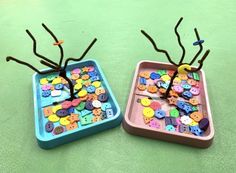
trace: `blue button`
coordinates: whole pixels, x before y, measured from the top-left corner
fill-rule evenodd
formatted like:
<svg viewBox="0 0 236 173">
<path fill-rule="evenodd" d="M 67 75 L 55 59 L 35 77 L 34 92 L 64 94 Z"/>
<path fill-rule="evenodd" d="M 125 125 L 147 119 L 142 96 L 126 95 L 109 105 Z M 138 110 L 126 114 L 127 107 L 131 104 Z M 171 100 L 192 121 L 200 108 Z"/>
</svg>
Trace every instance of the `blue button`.
<svg viewBox="0 0 236 173">
<path fill-rule="evenodd" d="M 91 71 L 93 72 L 88 72 L 88 74 L 90 77 L 97 76 L 97 72 L 95 71 Z"/>
<path fill-rule="evenodd" d="M 68 110 L 68 114 L 74 113 L 74 107 L 70 107 Z"/>
<path fill-rule="evenodd" d="M 184 101 L 177 101 L 177 106 L 178 108 L 183 110 L 185 103 Z"/>
<path fill-rule="evenodd" d="M 98 81 L 100 80 L 99 76 L 93 76 L 90 78 L 91 82 Z"/>
<path fill-rule="evenodd" d="M 155 117 L 159 119 L 161 119 L 165 117 L 166 115 L 165 111 L 164 111 L 160 109 L 159 109 L 155 111 Z"/>
<path fill-rule="evenodd" d="M 103 93 L 98 96 L 98 100 L 102 102 L 106 102 L 108 100 L 108 96 L 107 93 Z"/>
<path fill-rule="evenodd" d="M 68 115 L 69 115 L 68 110 L 64 109 L 60 109 L 56 111 L 56 115 L 59 117 L 64 117 Z"/>
<path fill-rule="evenodd" d="M 191 133 L 192 133 L 197 136 L 202 136 L 203 132 L 198 126 L 190 126 L 190 129 Z"/>
<path fill-rule="evenodd" d="M 96 87 L 92 85 L 91 85 L 86 88 L 86 89 L 88 93 L 94 93 L 96 89 Z"/>
<path fill-rule="evenodd" d="M 63 84 L 57 84 L 53 87 L 57 90 L 62 90 L 64 86 Z"/>
<path fill-rule="evenodd" d="M 146 85 L 146 79 L 142 77 L 139 79 L 140 84 Z"/>
<path fill-rule="evenodd" d="M 45 124 L 45 128 L 46 132 L 52 132 L 54 128 L 54 124 L 50 121 L 49 121 Z"/>
<path fill-rule="evenodd" d="M 175 127 L 172 125 L 168 125 L 164 128 L 168 131 L 173 132 L 175 131 Z"/>
<path fill-rule="evenodd" d="M 92 101 L 86 101 L 85 108 L 88 110 L 93 110 L 94 108 L 92 104 Z"/>
<path fill-rule="evenodd" d="M 192 93 L 189 91 L 185 91 L 182 93 L 182 97 L 188 100 L 189 99 L 193 97 Z"/>
<path fill-rule="evenodd" d="M 111 108 L 107 108 L 109 109 L 106 109 L 106 114 L 107 118 L 109 118 L 113 116 L 114 114 L 113 115 L 113 110 Z"/>
<path fill-rule="evenodd" d="M 42 97 L 47 97 L 51 95 L 51 90 L 45 90 L 47 91 L 42 91 Z"/>
<path fill-rule="evenodd" d="M 150 78 L 153 80 L 158 79 L 161 77 L 160 74 L 153 72 L 150 74 Z"/>
<path fill-rule="evenodd" d="M 193 112 L 192 106 L 190 104 L 186 103 L 185 104 L 183 108 L 184 111 L 188 114 L 192 112 Z"/>
</svg>

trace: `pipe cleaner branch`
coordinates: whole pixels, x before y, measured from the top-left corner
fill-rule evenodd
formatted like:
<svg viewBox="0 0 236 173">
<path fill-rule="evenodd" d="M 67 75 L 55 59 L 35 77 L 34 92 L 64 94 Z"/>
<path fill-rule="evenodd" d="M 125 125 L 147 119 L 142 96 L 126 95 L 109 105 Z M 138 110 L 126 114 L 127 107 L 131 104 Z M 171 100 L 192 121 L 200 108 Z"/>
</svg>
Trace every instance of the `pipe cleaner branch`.
<svg viewBox="0 0 236 173">
<path fill-rule="evenodd" d="M 160 52 L 165 54 L 169 62 L 176 66 L 178 65 L 174 62 L 173 62 L 171 58 L 166 50 L 160 49 L 158 48 L 155 42 L 151 37 L 152 36 L 150 36 L 143 30 L 141 30 L 141 32 L 152 44 L 154 48 L 157 52 Z"/>
</svg>

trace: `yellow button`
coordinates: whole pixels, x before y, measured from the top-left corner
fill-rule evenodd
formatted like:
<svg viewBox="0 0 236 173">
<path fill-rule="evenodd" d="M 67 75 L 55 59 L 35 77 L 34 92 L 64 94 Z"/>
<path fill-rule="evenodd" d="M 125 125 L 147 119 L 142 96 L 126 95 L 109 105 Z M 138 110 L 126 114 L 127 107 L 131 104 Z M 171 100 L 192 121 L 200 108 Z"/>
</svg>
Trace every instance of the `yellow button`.
<svg viewBox="0 0 236 173">
<path fill-rule="evenodd" d="M 74 87 L 74 89 L 79 90 L 82 88 L 82 84 L 81 83 L 77 83 Z"/>
<path fill-rule="evenodd" d="M 152 108 L 148 107 L 147 107 L 143 109 L 143 115 L 148 118 L 152 118 L 154 115 L 154 110 Z"/>
<path fill-rule="evenodd" d="M 54 115 L 50 115 L 48 118 L 48 120 L 52 122 L 56 122 L 60 120 L 60 119 L 57 115 L 53 114 Z"/>
<path fill-rule="evenodd" d="M 96 81 L 91 84 L 97 88 L 100 87 L 101 83 L 100 81 Z"/>
<path fill-rule="evenodd" d="M 52 83 L 53 85 L 62 83 L 61 79 L 62 78 L 58 77 L 56 78 L 52 81 Z"/>
<path fill-rule="evenodd" d="M 78 83 L 82 84 L 83 80 L 82 79 L 78 79 L 77 78 L 76 83 Z"/>
<path fill-rule="evenodd" d="M 167 81 L 168 81 L 172 78 L 168 75 L 165 75 L 161 76 L 161 79 L 166 82 Z"/>
<path fill-rule="evenodd" d="M 83 97 L 87 95 L 87 91 L 85 90 L 81 90 L 78 94 L 79 97 Z"/>
<path fill-rule="evenodd" d="M 65 126 L 71 123 L 70 122 L 68 119 L 69 116 L 67 116 L 60 119 L 60 124 Z"/>
<path fill-rule="evenodd" d="M 179 65 L 178 69 L 177 69 L 179 74 L 187 74 L 188 72 L 184 69 L 191 70 L 191 66 L 187 64 L 184 64 L 180 66 Z"/>
<path fill-rule="evenodd" d="M 48 82 L 47 78 L 42 78 L 41 80 L 40 78 L 40 83 L 41 85 L 48 84 Z"/>
<path fill-rule="evenodd" d="M 151 103 L 150 99 L 146 98 L 142 98 L 141 100 L 141 104 L 144 106 L 149 106 Z"/>
<path fill-rule="evenodd" d="M 191 126 L 195 126 L 199 124 L 193 120 L 192 121 L 189 125 Z"/>
<path fill-rule="evenodd" d="M 62 106 L 61 105 L 57 105 L 52 108 L 53 113 L 56 113 L 57 110 L 62 109 Z"/>
<path fill-rule="evenodd" d="M 176 77 L 173 82 L 174 86 L 175 85 L 181 84 L 181 79 L 178 77 Z"/>
</svg>

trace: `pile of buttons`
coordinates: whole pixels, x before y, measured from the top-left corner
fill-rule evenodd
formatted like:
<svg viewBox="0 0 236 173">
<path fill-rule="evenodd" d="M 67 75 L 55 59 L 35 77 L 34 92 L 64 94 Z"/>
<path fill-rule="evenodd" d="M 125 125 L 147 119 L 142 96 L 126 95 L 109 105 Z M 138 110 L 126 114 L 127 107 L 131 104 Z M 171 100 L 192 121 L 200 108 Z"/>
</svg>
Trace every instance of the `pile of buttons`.
<svg viewBox="0 0 236 173">
<path fill-rule="evenodd" d="M 198 73 L 194 72 L 190 72 L 187 74 L 178 74 L 175 78 L 168 97 L 166 102 L 163 103 L 152 98 L 151 95 L 156 94 L 160 96 L 165 94 L 170 82 L 171 78 L 175 72 L 171 70 L 158 70 L 151 72 L 145 71 L 139 73 L 139 82 L 137 88 L 140 91 L 146 91 L 151 94 L 138 100 L 143 107 L 143 113 L 144 123 L 149 126 L 154 128 L 163 129 L 172 132 L 176 131 L 181 133 L 192 134 L 198 136 L 202 136 L 207 129 L 209 125 L 208 118 L 201 111 L 201 105 L 199 100 L 200 90 L 200 77 Z"/>
<path fill-rule="evenodd" d="M 74 86 L 74 91 L 79 91 L 75 99 L 71 101 L 66 100 L 60 103 L 42 108 L 45 119 L 46 117 L 45 131 L 54 135 L 60 134 L 68 130 L 72 130 L 94 123 L 98 122 L 111 117 L 114 115 L 112 108 L 112 106 L 108 101 L 108 95 L 107 91 L 103 88 L 102 83 L 97 72 L 93 66 L 78 68 L 73 69 L 70 73 L 70 79 Z M 40 81 L 42 92 L 42 97 L 60 97 L 62 91 L 69 88 L 67 81 L 59 76 L 51 75 L 47 77 L 40 79 Z"/>
</svg>

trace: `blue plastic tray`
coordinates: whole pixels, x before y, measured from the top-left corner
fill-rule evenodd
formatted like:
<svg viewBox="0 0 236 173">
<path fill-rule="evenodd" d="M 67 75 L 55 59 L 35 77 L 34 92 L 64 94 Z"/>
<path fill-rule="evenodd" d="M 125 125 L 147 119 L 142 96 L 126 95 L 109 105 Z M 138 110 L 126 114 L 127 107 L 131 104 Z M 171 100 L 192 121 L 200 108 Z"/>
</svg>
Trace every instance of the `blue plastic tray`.
<svg viewBox="0 0 236 173">
<path fill-rule="evenodd" d="M 68 98 L 69 98 L 69 92 L 63 91 L 60 97 L 55 98 L 50 96 L 48 97 L 41 97 L 42 93 L 39 81 L 42 78 L 49 75 L 41 75 L 36 72 L 33 76 L 33 82 L 34 104 L 35 128 L 35 132 L 38 143 L 41 148 L 47 149 L 52 148 L 59 145 L 64 144 L 89 135 L 117 126 L 121 123 L 122 117 L 120 112 L 120 108 L 116 100 L 106 79 L 98 63 L 94 60 L 87 60 L 79 62 L 68 65 L 67 70 L 67 76 L 70 76 L 70 71 L 76 68 L 81 68 L 85 66 L 94 66 L 95 70 L 97 71 L 100 78 L 101 83 L 108 93 L 109 97 L 108 102 L 112 105 L 112 109 L 115 116 L 85 126 L 81 126 L 80 122 L 78 122 L 78 129 L 66 131 L 58 135 L 54 135 L 45 131 L 45 125 L 48 120 L 44 116 L 43 112 L 43 108 L 49 106 L 53 105 L 53 102 L 61 102 Z M 45 71 L 49 69 L 45 69 L 41 71 Z M 58 73 L 53 73 L 56 74 Z"/>
</svg>

